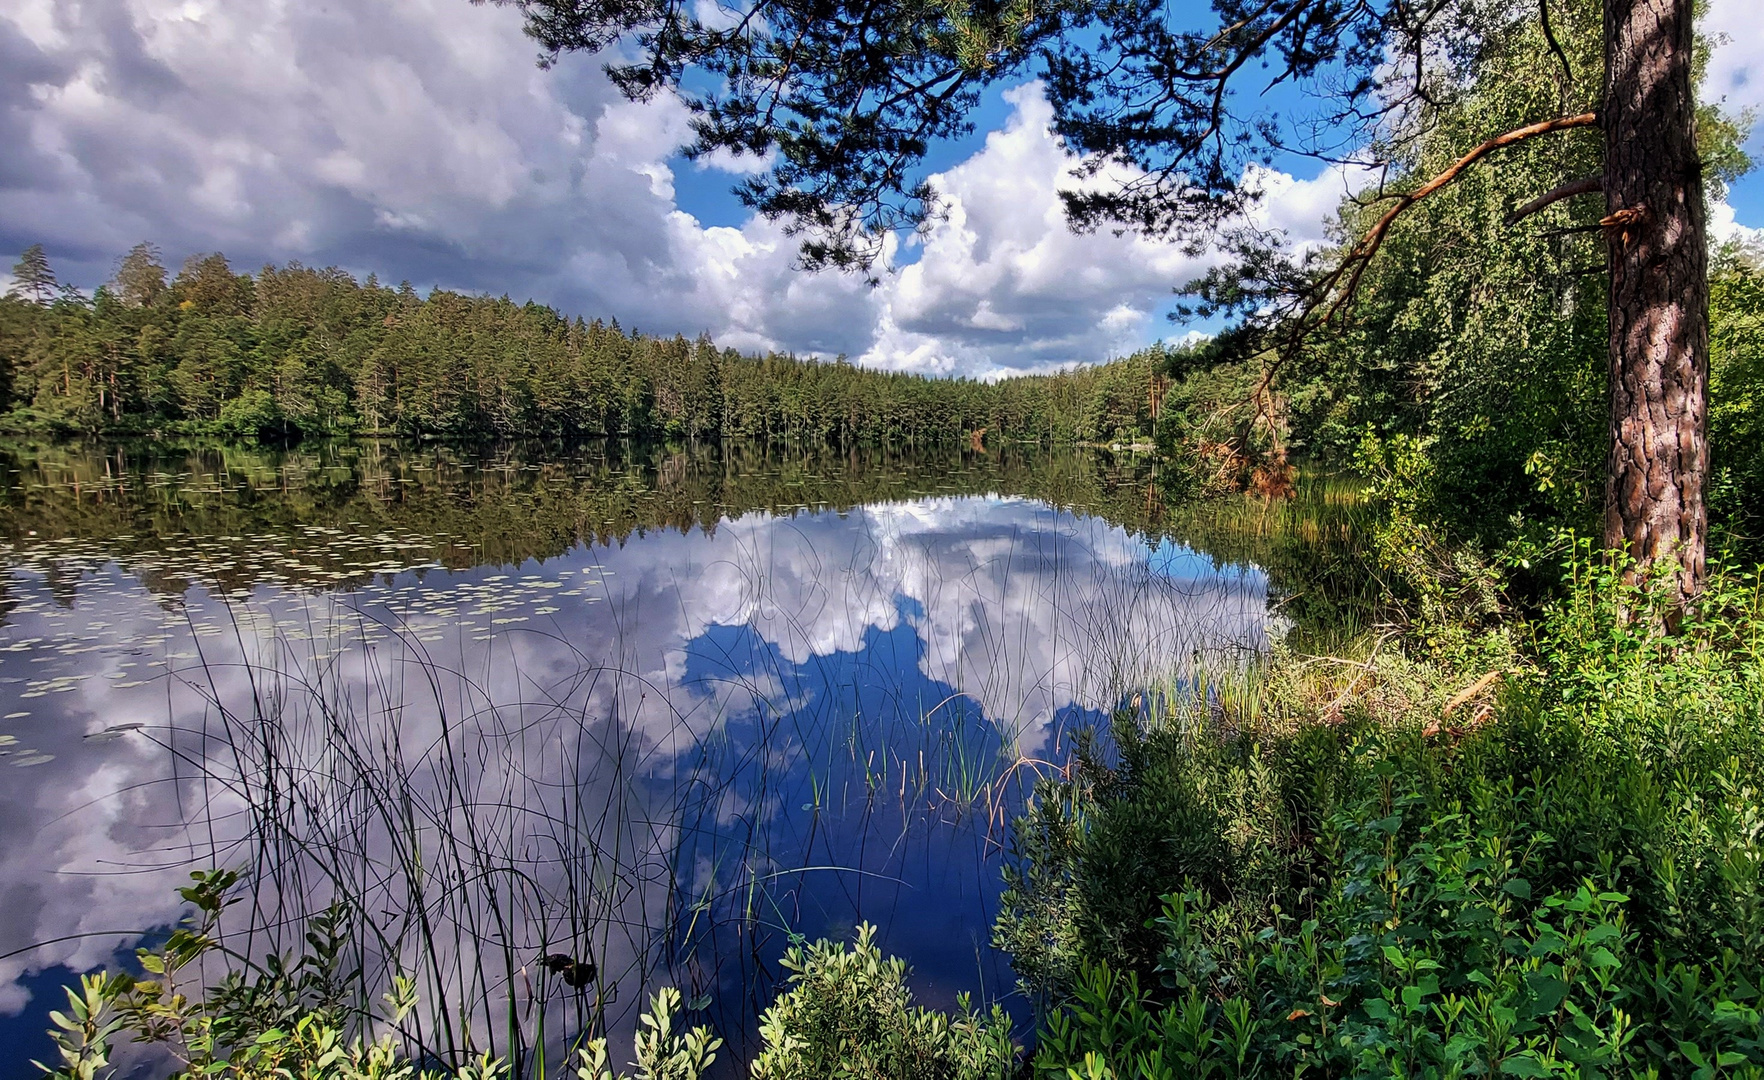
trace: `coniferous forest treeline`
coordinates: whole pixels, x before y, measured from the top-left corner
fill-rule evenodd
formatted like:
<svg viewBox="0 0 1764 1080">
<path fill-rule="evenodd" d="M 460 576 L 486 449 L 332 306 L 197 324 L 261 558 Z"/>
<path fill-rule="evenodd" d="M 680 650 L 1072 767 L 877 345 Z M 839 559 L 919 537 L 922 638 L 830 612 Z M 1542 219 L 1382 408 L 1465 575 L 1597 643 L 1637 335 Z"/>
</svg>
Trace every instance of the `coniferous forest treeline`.
<svg viewBox="0 0 1764 1080">
<path fill-rule="evenodd" d="M 369 433 L 451 438 L 568 437 L 748 438 L 857 444 L 925 443 L 985 437 L 1040 442 L 1132 440 L 1150 435 L 1150 385 L 1166 364 L 1162 348 L 1057 375 L 1017 377 L 993 383 L 898 374 L 777 354 L 749 357 L 700 339 L 652 337 L 534 303 L 384 285 L 333 269 L 267 265 L 255 275 L 236 273 L 220 253 L 191 257 L 170 280 L 155 249 L 143 243 L 121 260 L 115 279 L 90 296 L 58 285 L 41 248 L 32 248 L 14 270 L 15 288 L 0 304 L 0 425 L 16 431 L 103 434 L 162 432 L 272 438 Z"/>
</svg>

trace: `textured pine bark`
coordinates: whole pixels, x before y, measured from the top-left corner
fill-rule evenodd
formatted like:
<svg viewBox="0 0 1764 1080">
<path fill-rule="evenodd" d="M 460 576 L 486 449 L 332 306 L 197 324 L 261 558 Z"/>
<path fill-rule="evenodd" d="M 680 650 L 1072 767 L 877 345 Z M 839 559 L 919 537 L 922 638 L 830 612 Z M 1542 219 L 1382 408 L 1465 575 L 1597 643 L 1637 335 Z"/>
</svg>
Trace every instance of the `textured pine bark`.
<svg viewBox="0 0 1764 1080">
<path fill-rule="evenodd" d="M 1678 560 L 1680 590 L 1686 600 L 1700 590 L 1705 570 L 1707 442 L 1708 284 L 1702 167 L 1696 147 L 1693 81 L 1693 0 L 1606 0 L 1604 16 L 1607 70 L 1604 100 L 1606 223 L 1610 257 L 1609 318 L 1612 404 L 1604 531 L 1607 547 L 1625 547 L 1643 566 L 1663 557 Z"/>
</svg>

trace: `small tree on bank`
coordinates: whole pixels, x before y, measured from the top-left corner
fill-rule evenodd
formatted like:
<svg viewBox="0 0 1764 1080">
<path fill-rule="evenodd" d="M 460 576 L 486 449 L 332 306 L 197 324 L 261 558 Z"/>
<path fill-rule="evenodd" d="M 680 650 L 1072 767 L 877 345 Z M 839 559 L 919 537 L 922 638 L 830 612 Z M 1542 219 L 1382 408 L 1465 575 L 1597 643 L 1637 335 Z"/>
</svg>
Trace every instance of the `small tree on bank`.
<svg viewBox="0 0 1764 1080">
<path fill-rule="evenodd" d="M 868 270 L 887 230 L 922 225 L 935 210 L 935 194 L 915 173 L 935 141 L 967 133 L 982 89 L 1005 78 L 1042 77 L 1055 112 L 1055 132 L 1082 157 L 1079 189 L 1062 193 L 1074 227 L 1112 226 L 1232 248 L 1238 264 L 1202 287 L 1202 306 L 1238 315 L 1231 343 L 1285 358 L 1337 319 L 1402 213 L 1481 163 L 1497 163 L 1516 144 L 1584 129 L 1602 132 L 1602 168 L 1595 176 L 1569 176 L 1514 212 L 1515 221 L 1562 199 L 1603 194 L 1609 304 L 1610 434 L 1603 517 L 1606 545 L 1630 551 L 1641 567 L 1672 558 L 1683 600 L 1701 589 L 1706 551 L 1708 292 L 1703 166 L 1696 139 L 1693 0 L 1604 0 L 1602 73 L 1572 72 L 1551 21 L 1552 0 L 1215 0 L 1208 12 L 1171 0 L 755 0 L 728 11 L 661 0 L 497 0 L 519 7 L 548 64 L 565 51 L 596 51 L 622 41 L 629 50 L 607 70 L 633 99 L 671 88 L 694 110 L 694 155 L 719 151 L 770 157 L 771 168 L 737 188 L 746 204 L 802 233 L 805 264 Z M 1533 17 L 1563 70 L 1559 109 L 1508 130 L 1497 130 L 1440 173 L 1363 196 L 1384 211 L 1330 259 L 1294 263 L 1240 223 L 1259 193 L 1250 165 L 1290 152 L 1355 162 L 1400 177 L 1418 139 L 1460 92 L 1488 27 Z M 1240 106 L 1238 90 L 1261 91 L 1283 82 L 1300 83 L 1326 104 L 1306 139 L 1260 104 Z"/>
</svg>

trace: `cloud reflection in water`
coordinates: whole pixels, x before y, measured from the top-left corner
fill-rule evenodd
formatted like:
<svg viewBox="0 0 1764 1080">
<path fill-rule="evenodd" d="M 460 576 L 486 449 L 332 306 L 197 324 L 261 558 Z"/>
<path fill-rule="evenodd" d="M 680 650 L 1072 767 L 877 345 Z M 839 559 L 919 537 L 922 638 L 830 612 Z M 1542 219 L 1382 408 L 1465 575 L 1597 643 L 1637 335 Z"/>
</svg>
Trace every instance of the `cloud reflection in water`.
<svg viewBox="0 0 1764 1080">
<path fill-rule="evenodd" d="M 10 612 L 0 642 L 0 708 L 8 784 L 0 788 L 0 953 L 63 938 L 0 962 L 0 1012 L 27 1008 L 23 977 L 56 964 L 79 970 L 106 962 L 126 931 L 170 924 L 179 913 L 172 889 L 191 866 L 247 867 L 259 885 L 251 918 L 233 920 L 236 947 L 257 953 L 294 944 L 291 918 L 348 897 L 369 972 L 397 963 L 419 974 L 425 1000 L 455 1003 L 455 1016 L 412 1032 L 434 1049 L 474 1040 L 506 1048 L 504 1003 L 553 1034 L 575 1029 L 602 1003 L 615 1027 L 633 1019 L 645 979 L 714 995 L 713 1022 L 727 1035 L 744 1030 L 787 933 L 842 934 L 860 917 L 883 926 L 882 945 L 911 959 L 922 996 L 946 1005 L 959 990 L 1008 991 L 1009 966 L 986 946 L 1007 819 L 1072 726 L 1093 723 L 1131 690 L 1169 676 L 1197 652 L 1260 650 L 1266 642 L 1266 580 L 1254 568 L 1216 570 L 1210 560 L 1026 498 L 957 497 L 871 504 L 844 513 L 742 514 L 708 534 L 652 530 L 617 546 L 580 545 L 559 559 L 458 572 L 413 567 L 356 590 L 318 594 L 272 585 L 234 596 L 202 587 L 158 597 L 97 551 L 70 544 L 14 552 Z M 580 993 L 539 972 L 536 956 L 558 950 L 597 959 L 601 981 Z"/>
</svg>

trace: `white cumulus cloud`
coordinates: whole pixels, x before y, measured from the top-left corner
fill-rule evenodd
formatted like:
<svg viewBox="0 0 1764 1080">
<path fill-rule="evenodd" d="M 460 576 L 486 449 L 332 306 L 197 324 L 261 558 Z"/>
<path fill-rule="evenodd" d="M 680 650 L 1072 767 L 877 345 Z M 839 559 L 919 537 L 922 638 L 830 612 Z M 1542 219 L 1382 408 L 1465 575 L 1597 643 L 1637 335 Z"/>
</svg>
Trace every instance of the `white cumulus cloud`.
<svg viewBox="0 0 1764 1080">
<path fill-rule="evenodd" d="M 879 367 L 982 376 L 1080 363 L 1128 350 L 1166 331 L 1157 314 L 1176 286 L 1203 266 L 1171 245 L 1105 233 L 1077 236 L 1066 227 L 1056 192 L 1073 162 L 1047 130 L 1049 106 L 1033 84 L 1010 91 L 1011 117 L 973 156 L 936 177 L 950 211 L 879 284 L 795 269 L 796 243 L 776 224 L 752 217 L 733 225 L 703 222 L 676 190 L 677 168 L 704 169 L 729 180 L 763 165 L 750 159 L 712 158 L 684 167 L 674 152 L 688 131 L 678 102 L 624 102 L 587 57 L 542 72 L 513 12 L 448 0 L 225 3 L 207 0 L 14 0 L 0 25 L 0 247 L 5 254 L 42 242 L 63 277 L 89 287 L 106 278 L 120 252 L 151 239 L 174 257 L 221 249 L 241 268 L 293 259 L 418 283 L 529 297 L 654 332 L 709 333 L 733 347 L 850 356 Z M 1271 215 L 1281 224 L 1313 214 L 1303 182 L 1276 189 Z"/>
<path fill-rule="evenodd" d="M 294 259 L 431 285 L 532 298 L 655 332 L 707 333 L 734 347 L 849 356 L 876 367 L 986 377 L 1102 359 L 1173 331 L 1161 317 L 1173 289 L 1207 266 L 1175 245 L 1106 231 L 1079 236 L 1068 229 L 1057 194 L 1075 163 L 1049 132 L 1050 108 L 1034 83 L 1007 92 L 1010 115 L 969 158 L 935 176 L 948 216 L 889 252 L 893 269 L 874 287 L 852 277 L 797 271 L 795 240 L 761 218 L 714 222 L 677 184 L 681 168 L 732 181 L 764 163 L 718 156 L 687 166 L 674 152 L 687 135 L 685 109 L 669 99 L 630 104 L 610 87 L 593 58 L 575 57 L 542 72 L 513 11 L 449 0 L 222 3 L 218 0 L 12 0 L 0 12 L 0 251 L 8 256 L 40 241 L 63 277 L 90 287 L 107 277 L 118 255 L 140 240 L 154 240 L 173 257 L 221 249 L 241 268 Z M 1726 38 L 1708 69 L 1708 90 L 1738 109 L 1764 102 L 1764 44 L 1748 28 L 1748 0 L 1713 0 L 1705 27 Z M 1334 169 L 1308 181 L 1269 171 L 1259 221 L 1313 243 L 1348 179 Z M 1752 222 L 1715 207 L 1723 235 Z"/>
</svg>

